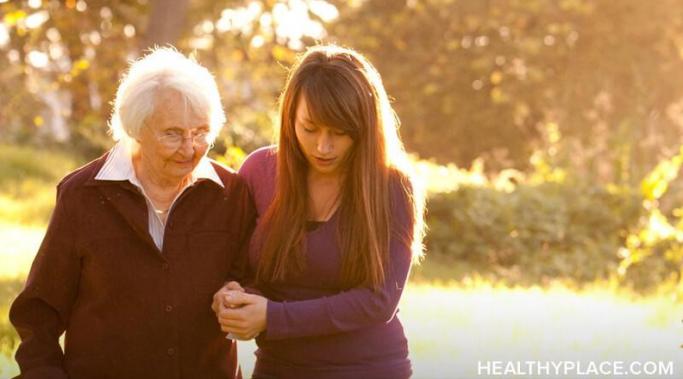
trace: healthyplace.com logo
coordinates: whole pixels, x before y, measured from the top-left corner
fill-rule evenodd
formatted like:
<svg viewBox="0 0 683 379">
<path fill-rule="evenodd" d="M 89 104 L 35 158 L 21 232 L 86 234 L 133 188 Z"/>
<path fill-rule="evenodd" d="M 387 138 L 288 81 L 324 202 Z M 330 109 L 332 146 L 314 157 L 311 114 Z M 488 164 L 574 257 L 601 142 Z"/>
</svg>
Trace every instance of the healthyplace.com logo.
<svg viewBox="0 0 683 379">
<path fill-rule="evenodd" d="M 483 376 L 554 376 L 559 377 L 594 376 L 623 376 L 627 377 L 640 376 L 646 377 L 651 376 L 674 376 L 674 365 L 672 361 L 598 361 L 583 362 L 579 361 L 478 361 L 477 374 Z"/>
</svg>

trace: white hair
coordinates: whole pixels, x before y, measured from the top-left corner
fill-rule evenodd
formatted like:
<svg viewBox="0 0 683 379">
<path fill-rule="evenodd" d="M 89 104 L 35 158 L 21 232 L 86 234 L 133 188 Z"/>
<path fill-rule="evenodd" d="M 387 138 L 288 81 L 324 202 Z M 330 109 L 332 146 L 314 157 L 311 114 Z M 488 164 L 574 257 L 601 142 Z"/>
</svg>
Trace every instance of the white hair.
<svg viewBox="0 0 683 379">
<path fill-rule="evenodd" d="M 209 124 L 209 141 L 213 141 L 217 136 L 226 120 L 216 83 L 210 72 L 193 59 L 185 56 L 172 47 L 154 48 L 146 55 L 132 62 L 128 71 L 124 76 L 117 90 L 114 106 L 109 125 L 114 140 L 131 139 L 137 138 L 145 121 L 155 110 L 157 98 L 162 90 L 173 90 L 178 92 L 190 106 L 191 110 L 200 115 L 207 115 Z"/>
</svg>

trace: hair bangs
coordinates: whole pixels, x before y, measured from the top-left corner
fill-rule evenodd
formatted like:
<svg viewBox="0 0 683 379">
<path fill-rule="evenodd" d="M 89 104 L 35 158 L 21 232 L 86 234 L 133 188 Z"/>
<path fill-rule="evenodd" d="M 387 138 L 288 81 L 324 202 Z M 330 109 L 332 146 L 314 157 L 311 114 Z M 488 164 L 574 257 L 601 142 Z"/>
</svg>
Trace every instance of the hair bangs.
<svg viewBox="0 0 683 379">
<path fill-rule="evenodd" d="M 355 141 L 360 135 L 361 122 L 357 117 L 361 112 L 357 91 L 343 78 L 335 73 L 329 73 L 322 69 L 318 69 L 303 82 L 301 92 L 308 106 L 309 117 L 313 123 L 339 129 L 349 134 Z"/>
</svg>

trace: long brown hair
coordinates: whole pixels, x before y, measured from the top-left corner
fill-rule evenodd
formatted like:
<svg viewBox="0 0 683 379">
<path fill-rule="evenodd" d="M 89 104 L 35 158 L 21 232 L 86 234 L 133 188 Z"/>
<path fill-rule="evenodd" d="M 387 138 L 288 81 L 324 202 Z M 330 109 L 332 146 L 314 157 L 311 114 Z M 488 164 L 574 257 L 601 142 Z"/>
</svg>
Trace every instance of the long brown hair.
<svg viewBox="0 0 683 379">
<path fill-rule="evenodd" d="M 413 227 L 411 235 L 414 259 L 418 259 L 422 253 L 421 242 L 423 223 L 423 202 L 417 187 L 410 182 L 406 154 L 397 133 L 398 119 L 391 107 L 379 75 L 372 65 L 360 54 L 352 50 L 332 45 L 312 47 L 305 52 L 291 70 L 280 100 L 280 122 L 275 197 L 262 219 L 264 237 L 256 279 L 262 283 L 284 280 L 288 273 L 302 270 L 306 264 L 303 252 L 308 199 L 307 173 L 308 163 L 298 144 L 294 129 L 297 106 L 301 98 L 305 99 L 311 119 L 315 124 L 332 126 L 346 131 L 354 141 L 346 163 L 347 167 L 342 183 L 337 236 L 342 254 L 341 281 L 346 288 L 361 286 L 377 289 L 385 282 L 384 272 L 389 260 L 389 242 L 391 234 L 392 201 L 390 197 L 390 185 L 400 185 L 409 205 L 408 214 L 412 217 Z"/>
</svg>

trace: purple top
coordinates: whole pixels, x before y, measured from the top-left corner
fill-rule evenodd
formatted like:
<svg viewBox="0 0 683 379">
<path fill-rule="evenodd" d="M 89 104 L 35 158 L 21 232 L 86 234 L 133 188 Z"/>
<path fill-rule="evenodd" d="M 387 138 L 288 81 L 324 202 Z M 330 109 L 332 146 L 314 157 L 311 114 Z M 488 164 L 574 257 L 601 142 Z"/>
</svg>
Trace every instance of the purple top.
<svg viewBox="0 0 683 379">
<path fill-rule="evenodd" d="M 406 338 L 401 324 L 396 315 L 398 303 L 407 279 L 411 263 L 412 219 L 404 207 L 392 208 L 392 217 L 389 264 L 385 273 L 385 284 L 379 292 L 360 287 L 344 290 L 340 282 L 341 256 L 337 242 L 338 213 L 306 233 L 306 267 L 304 271 L 273 287 L 258 289 L 269 299 L 267 307 L 267 330 L 256 339 L 258 347 L 254 377 L 301 378 L 408 378 L 412 373 Z M 275 188 L 276 154 L 272 147 L 257 149 L 248 157 L 238 173 L 246 180 L 255 202 L 259 219 L 272 201 Z M 257 230 L 252 238 L 249 255 L 251 272 L 255 272 L 258 256 L 255 246 L 259 246 L 263 235 Z M 391 188 L 392 203 L 407 201 L 395 183 Z"/>
</svg>

